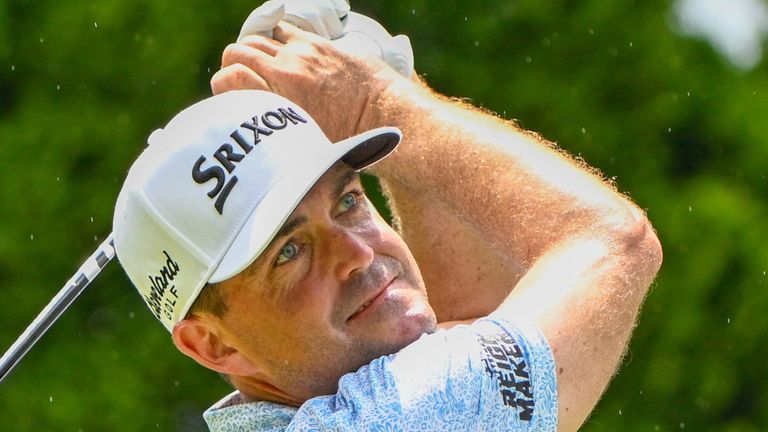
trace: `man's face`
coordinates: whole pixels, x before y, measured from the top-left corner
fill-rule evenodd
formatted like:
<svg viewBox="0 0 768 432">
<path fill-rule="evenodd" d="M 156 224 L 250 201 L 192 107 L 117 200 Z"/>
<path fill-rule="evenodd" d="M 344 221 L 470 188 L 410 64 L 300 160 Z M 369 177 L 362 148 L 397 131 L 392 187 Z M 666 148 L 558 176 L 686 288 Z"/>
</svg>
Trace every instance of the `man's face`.
<svg viewBox="0 0 768 432">
<path fill-rule="evenodd" d="M 394 353 L 415 340 L 423 333 L 435 331 L 436 318 L 428 302 L 423 281 L 413 258 L 400 236 L 381 218 L 365 196 L 357 173 L 339 162 L 323 176 L 306 196 L 265 251 L 247 270 L 224 282 L 223 291 L 228 310 L 221 323 L 233 345 L 259 367 L 272 385 L 300 400 L 335 392 L 339 378 L 380 356 Z"/>
</svg>

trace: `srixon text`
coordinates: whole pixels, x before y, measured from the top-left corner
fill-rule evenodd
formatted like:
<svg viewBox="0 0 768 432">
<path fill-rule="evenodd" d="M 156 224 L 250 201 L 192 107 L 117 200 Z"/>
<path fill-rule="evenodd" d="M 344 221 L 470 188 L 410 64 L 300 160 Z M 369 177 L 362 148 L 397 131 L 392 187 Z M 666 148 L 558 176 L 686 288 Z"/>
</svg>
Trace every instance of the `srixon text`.
<svg viewBox="0 0 768 432">
<path fill-rule="evenodd" d="M 191 174 L 194 181 L 200 185 L 215 180 L 213 188 L 207 193 L 208 197 L 214 201 L 214 207 L 219 214 L 223 214 L 225 202 L 238 181 L 237 175 L 233 174 L 237 167 L 264 138 L 284 129 L 289 126 L 308 122 L 291 107 L 285 107 L 268 111 L 260 115 L 253 116 L 250 120 L 244 122 L 229 135 L 231 141 L 223 143 L 211 155 L 201 155 L 193 165 Z M 208 164 L 209 157 L 213 159 Z"/>
</svg>

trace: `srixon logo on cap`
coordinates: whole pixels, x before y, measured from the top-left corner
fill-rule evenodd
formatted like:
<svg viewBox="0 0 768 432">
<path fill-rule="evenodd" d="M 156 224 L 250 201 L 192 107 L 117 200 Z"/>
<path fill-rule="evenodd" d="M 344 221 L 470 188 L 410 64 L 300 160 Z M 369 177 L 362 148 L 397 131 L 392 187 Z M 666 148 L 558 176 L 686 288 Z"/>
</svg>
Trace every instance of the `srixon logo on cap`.
<svg viewBox="0 0 768 432">
<path fill-rule="evenodd" d="M 199 184 L 203 184 L 212 180 L 216 181 L 215 185 L 207 194 L 209 198 L 214 199 L 214 206 L 219 214 L 223 214 L 224 205 L 228 196 L 238 181 L 237 176 L 232 174 L 238 165 L 261 141 L 262 137 L 266 137 L 289 126 L 308 121 L 289 107 L 267 111 L 260 116 L 255 116 L 249 121 L 242 123 L 239 128 L 232 132 L 230 136 L 237 149 L 230 143 L 223 143 L 211 156 L 217 161 L 204 168 L 203 165 L 207 159 L 205 155 L 201 155 L 194 164 L 191 174 L 194 181 Z M 249 140 L 248 136 L 253 136 Z"/>
</svg>

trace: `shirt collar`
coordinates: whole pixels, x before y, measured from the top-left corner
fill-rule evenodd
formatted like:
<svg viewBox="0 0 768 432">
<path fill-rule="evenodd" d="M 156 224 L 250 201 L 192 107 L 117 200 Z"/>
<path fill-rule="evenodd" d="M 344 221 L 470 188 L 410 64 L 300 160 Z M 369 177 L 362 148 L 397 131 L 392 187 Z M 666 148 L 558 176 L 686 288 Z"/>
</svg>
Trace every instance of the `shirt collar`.
<svg viewBox="0 0 768 432">
<path fill-rule="evenodd" d="M 239 430 L 248 430 L 268 432 L 284 431 L 295 416 L 297 408 L 264 401 L 252 402 L 245 402 L 239 391 L 234 391 L 216 403 L 202 414 L 211 432 L 221 432 Z"/>
</svg>

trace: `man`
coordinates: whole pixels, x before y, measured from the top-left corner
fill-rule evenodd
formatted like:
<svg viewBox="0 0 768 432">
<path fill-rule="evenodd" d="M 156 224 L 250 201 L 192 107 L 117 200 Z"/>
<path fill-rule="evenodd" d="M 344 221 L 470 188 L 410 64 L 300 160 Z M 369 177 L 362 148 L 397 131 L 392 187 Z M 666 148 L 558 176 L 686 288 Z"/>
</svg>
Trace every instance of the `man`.
<svg viewBox="0 0 768 432">
<path fill-rule="evenodd" d="M 344 53 L 324 39 L 281 23 L 270 38 L 252 35 L 225 50 L 222 70 L 211 80 L 214 93 L 223 94 L 187 110 L 151 139 L 149 148 L 132 169 L 118 203 L 115 224 L 117 254 L 152 309 L 172 332 L 175 344 L 202 365 L 228 375 L 238 391 L 206 414 L 213 429 L 316 430 L 555 430 L 576 430 L 592 409 L 621 359 L 640 304 L 661 262 L 660 245 L 642 212 L 595 176 L 536 137 L 498 119 L 432 93 L 424 84 L 403 78 L 378 59 Z M 397 132 L 378 126 L 397 126 L 406 138 L 397 151 L 370 168 L 387 186 L 405 243 L 373 212 L 352 173 L 389 153 Z M 434 324 L 490 316 L 473 324 L 435 332 Z M 298 105 L 261 93 L 225 92 L 244 87 L 278 92 Z M 310 114 L 333 141 L 364 133 L 332 146 L 313 127 Z"/>
</svg>

